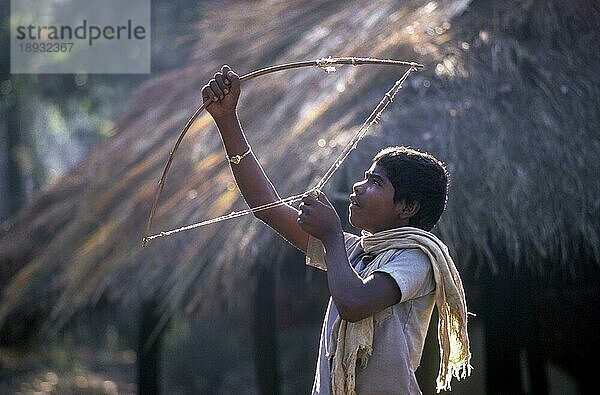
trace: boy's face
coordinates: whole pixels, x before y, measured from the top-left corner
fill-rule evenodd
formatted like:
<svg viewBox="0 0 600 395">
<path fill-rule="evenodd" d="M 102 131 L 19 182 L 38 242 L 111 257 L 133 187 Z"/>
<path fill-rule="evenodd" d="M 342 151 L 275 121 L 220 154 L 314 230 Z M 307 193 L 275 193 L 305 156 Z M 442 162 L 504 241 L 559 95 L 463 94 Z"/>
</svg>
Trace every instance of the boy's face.
<svg viewBox="0 0 600 395">
<path fill-rule="evenodd" d="M 400 214 L 405 202 L 394 202 L 395 189 L 388 178 L 384 168 L 380 166 L 375 162 L 365 173 L 365 177 L 363 181 L 358 182 L 353 185 L 353 192 L 350 196 L 349 213 L 349 222 L 355 227 L 373 233 L 380 231 L 407 225 L 409 224 L 409 218 L 405 218 Z"/>
</svg>

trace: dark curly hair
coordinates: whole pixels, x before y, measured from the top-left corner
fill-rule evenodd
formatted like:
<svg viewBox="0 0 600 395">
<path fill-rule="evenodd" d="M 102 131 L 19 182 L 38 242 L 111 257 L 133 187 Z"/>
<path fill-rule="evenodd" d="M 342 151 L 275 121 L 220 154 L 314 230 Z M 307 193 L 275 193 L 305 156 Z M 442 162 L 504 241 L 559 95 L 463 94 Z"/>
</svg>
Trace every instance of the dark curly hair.
<svg viewBox="0 0 600 395">
<path fill-rule="evenodd" d="M 432 229 L 439 219 L 446 206 L 449 178 L 447 169 L 443 162 L 428 153 L 419 151 L 409 147 L 401 146 L 384 148 L 372 160 L 384 169 L 395 190 L 394 201 L 398 202 L 404 200 L 411 202 L 419 201 L 420 209 L 410 220 L 410 225 L 428 231 Z"/>
</svg>

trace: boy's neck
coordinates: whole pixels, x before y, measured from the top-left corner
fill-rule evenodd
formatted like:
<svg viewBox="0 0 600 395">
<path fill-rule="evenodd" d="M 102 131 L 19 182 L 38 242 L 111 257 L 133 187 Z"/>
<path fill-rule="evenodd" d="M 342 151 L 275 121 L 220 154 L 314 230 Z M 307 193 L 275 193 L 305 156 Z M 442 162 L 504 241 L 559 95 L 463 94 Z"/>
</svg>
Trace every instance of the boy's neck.
<svg viewBox="0 0 600 395">
<path fill-rule="evenodd" d="M 399 220 L 395 225 L 381 229 L 373 231 L 371 230 L 365 229 L 363 230 L 372 234 L 387 230 L 400 228 L 403 227 L 410 226 L 410 221 L 411 220 L 408 219 L 404 220 Z"/>
</svg>

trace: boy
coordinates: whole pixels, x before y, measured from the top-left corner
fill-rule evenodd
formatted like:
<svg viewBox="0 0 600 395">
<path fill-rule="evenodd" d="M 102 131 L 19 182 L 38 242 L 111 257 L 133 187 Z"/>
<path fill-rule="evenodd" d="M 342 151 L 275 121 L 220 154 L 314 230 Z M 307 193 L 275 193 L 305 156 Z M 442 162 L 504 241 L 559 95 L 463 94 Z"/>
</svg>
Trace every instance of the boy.
<svg viewBox="0 0 600 395">
<path fill-rule="evenodd" d="M 469 373 L 470 354 L 466 326 L 466 307 L 460 278 L 444 244 L 428 231 L 434 226 L 445 208 L 448 178 L 444 165 L 433 156 L 403 147 L 391 147 L 380 152 L 374 159 L 363 180 L 354 184 L 349 200 L 349 220 L 352 225 L 363 230 L 363 238 L 343 232 L 339 217 L 323 193 L 304 197 L 298 209 L 284 204 L 254 214 L 306 254 L 308 264 L 327 270 L 327 279 L 331 297 L 323 324 L 313 394 L 421 394 L 414 372 L 418 367 L 434 303 L 438 306 L 440 321 L 438 328 L 441 361 L 437 389 L 448 389 L 452 375 L 463 377 Z M 202 90 L 202 97 L 220 132 L 236 183 L 249 206 L 254 207 L 281 200 L 250 148 L 237 117 L 236 108 L 240 92 L 239 78 L 228 66 L 224 66 Z"/>
</svg>

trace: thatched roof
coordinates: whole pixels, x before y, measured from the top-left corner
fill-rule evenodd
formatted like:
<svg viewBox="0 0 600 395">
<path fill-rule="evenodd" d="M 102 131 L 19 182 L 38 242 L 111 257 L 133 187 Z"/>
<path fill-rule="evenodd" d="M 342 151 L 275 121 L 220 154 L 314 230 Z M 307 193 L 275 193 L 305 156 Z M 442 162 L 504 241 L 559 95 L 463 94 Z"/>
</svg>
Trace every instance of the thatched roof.
<svg viewBox="0 0 600 395">
<path fill-rule="evenodd" d="M 448 209 L 436 230 L 452 249 L 462 270 L 471 273 L 526 268 L 536 275 L 580 276 L 597 269 L 600 241 L 599 117 L 600 79 L 597 72 L 600 62 L 597 27 L 600 23 L 598 6 L 590 1 L 509 2 L 495 5 L 466 1 L 371 1 L 335 2 L 265 1 L 209 7 L 193 34 L 198 43 L 179 69 L 158 77 L 135 92 L 118 123 L 118 134 L 4 225 L 0 240 L 1 289 L 0 322 L 14 310 L 47 302 L 53 321 L 103 298 L 135 306 L 143 298 L 160 295 L 171 307 L 198 310 L 241 294 L 238 290 L 253 274 L 255 265 L 281 260 L 285 243 L 256 219 L 246 217 L 159 239 L 142 248 L 140 242 L 157 180 L 177 133 L 200 102 L 200 88 L 224 62 L 242 73 L 275 63 L 333 56 L 367 56 L 413 60 L 426 64 L 427 70 L 414 74 L 366 141 L 362 142 L 325 190 L 333 196 L 349 191 L 352 180 L 362 174 L 375 150 L 389 144 L 408 144 L 434 153 L 448 163 L 452 181 Z M 239 113 L 251 145 L 283 197 L 302 192 L 315 182 L 402 71 L 394 67 L 343 67 L 333 74 L 307 69 L 267 77 L 244 84 Z M 226 163 L 219 136 L 209 116 L 205 114 L 194 124 L 175 159 L 154 224 L 154 231 L 164 230 L 245 208 Z"/>
</svg>

